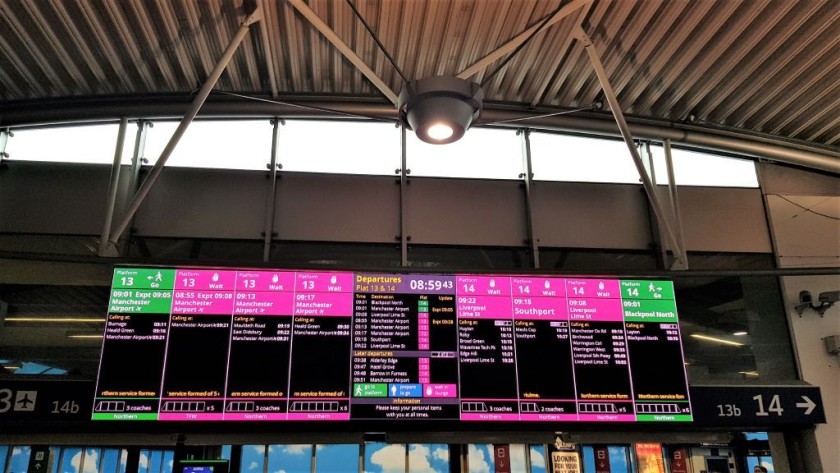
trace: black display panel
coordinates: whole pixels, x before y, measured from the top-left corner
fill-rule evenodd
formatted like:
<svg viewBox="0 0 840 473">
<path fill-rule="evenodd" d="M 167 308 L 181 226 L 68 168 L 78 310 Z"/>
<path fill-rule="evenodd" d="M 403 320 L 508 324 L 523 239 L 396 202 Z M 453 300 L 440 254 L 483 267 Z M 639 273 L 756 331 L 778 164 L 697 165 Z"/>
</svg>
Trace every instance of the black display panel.
<svg viewBox="0 0 840 473">
<path fill-rule="evenodd" d="M 431 420 L 565 422 L 688 422 L 692 421 L 673 286 L 670 282 L 546 276 L 387 274 L 317 271 L 181 268 L 119 268 L 115 271 L 93 413 L 93 420 L 228 421 L 266 421 Z"/>
</svg>

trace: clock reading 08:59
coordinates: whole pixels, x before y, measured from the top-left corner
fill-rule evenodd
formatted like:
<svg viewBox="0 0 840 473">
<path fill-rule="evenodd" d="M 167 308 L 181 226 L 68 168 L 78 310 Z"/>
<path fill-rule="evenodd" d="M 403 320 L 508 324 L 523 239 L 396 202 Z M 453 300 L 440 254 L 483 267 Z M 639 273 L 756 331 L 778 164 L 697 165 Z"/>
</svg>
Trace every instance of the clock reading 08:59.
<svg viewBox="0 0 840 473">
<path fill-rule="evenodd" d="M 450 280 L 440 280 L 430 279 L 426 280 L 420 279 L 413 279 L 409 282 L 411 290 L 427 290 L 436 291 L 444 289 L 454 289 L 454 281 Z"/>
</svg>

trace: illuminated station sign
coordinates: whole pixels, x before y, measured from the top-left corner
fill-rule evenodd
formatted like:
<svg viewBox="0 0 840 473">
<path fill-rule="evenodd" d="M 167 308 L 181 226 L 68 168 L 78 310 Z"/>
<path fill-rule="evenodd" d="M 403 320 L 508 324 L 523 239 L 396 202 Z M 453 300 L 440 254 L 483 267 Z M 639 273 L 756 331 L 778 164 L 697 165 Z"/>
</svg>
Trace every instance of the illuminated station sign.
<svg viewBox="0 0 840 473">
<path fill-rule="evenodd" d="M 667 281 L 609 279 L 529 275 L 407 274 L 192 268 L 119 268 L 115 269 L 93 409 L 93 420 L 226 421 L 265 421 L 434 420 L 553 422 L 692 422 L 673 284 Z"/>
</svg>

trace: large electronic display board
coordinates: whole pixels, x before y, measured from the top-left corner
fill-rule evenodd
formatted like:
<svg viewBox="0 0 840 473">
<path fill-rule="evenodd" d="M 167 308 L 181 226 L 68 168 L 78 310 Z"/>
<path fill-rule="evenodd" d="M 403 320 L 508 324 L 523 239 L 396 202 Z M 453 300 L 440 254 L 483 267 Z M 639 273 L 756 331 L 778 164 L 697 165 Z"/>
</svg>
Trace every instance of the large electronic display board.
<svg viewBox="0 0 840 473">
<path fill-rule="evenodd" d="M 691 422 L 692 418 L 673 284 L 668 281 L 532 275 L 398 274 L 217 268 L 145 268 L 116 268 L 114 275 L 92 415 L 93 420 L 222 421 L 272 421 L 427 420 L 563 422 Z"/>
</svg>

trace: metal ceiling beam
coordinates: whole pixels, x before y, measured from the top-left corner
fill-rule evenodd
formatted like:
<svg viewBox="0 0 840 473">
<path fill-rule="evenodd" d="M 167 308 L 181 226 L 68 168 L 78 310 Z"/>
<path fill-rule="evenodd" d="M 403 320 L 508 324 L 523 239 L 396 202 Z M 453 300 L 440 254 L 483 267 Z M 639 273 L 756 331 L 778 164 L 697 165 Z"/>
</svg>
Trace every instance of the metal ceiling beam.
<svg viewBox="0 0 840 473">
<path fill-rule="evenodd" d="M 279 146 L 280 128 L 282 124 L 280 118 L 276 117 L 272 121 L 272 140 L 270 161 L 268 167 L 268 177 L 270 181 L 270 192 L 267 198 L 267 208 L 265 225 L 264 230 L 264 239 L 263 262 L 270 262 L 271 248 L 274 236 L 274 229 L 276 214 L 276 207 L 278 180 L 278 161 L 277 161 Z"/>
<path fill-rule="evenodd" d="M 260 37 L 264 52 L 264 58 L 268 72 L 268 76 L 271 90 L 272 98 L 276 98 L 278 95 L 278 88 L 274 60 L 274 53 L 272 50 L 269 35 L 269 21 L 271 21 L 266 13 L 268 11 L 265 7 L 265 0 L 259 0 L 259 5 L 264 15 L 262 27 L 260 29 Z"/>
<path fill-rule="evenodd" d="M 392 104 L 396 105 L 399 97 L 390 88 L 340 37 L 302 0 L 287 0 L 295 8 L 331 43 L 378 89 L 385 95 Z"/>
<path fill-rule="evenodd" d="M 500 58 L 511 52 L 524 42 L 541 25 L 542 21 L 538 21 L 532 26 L 524 31 L 471 66 L 459 73 L 457 77 L 462 79 L 466 79 L 478 73 Z M 553 17 L 542 27 L 546 29 L 571 14 L 579 8 L 592 2 L 592 0 L 574 0 L 555 13 Z M 292 1 L 300 1 L 298 0 L 289 0 Z"/>
<path fill-rule="evenodd" d="M 111 234 L 109 243 L 115 246 L 122 235 L 131 222 L 135 214 L 140 207 L 161 173 L 166 162 L 202 106 L 241 43 L 248 33 L 250 26 L 262 19 L 263 11 L 259 7 L 244 20 L 236 34 L 231 40 L 223 54 L 195 97 L 190 105 L 181 121 L 146 179 L 140 187 L 128 207 L 123 218 Z"/>
<path fill-rule="evenodd" d="M 688 267 L 687 247 L 685 241 L 682 220 L 682 213 L 680 207 L 678 192 L 678 187 L 675 176 L 672 155 L 671 141 L 666 138 L 663 143 L 664 154 L 665 158 L 671 209 L 673 217 L 673 221 L 677 239 L 679 242 L 683 251 L 681 261 L 684 265 L 677 269 L 684 270 L 690 269 Z"/>
<path fill-rule="evenodd" d="M 556 74 L 556 69 L 552 73 L 548 74 L 543 82 L 539 87 L 531 102 L 531 107 L 534 108 L 544 100 L 547 89 L 551 86 Z M 573 30 L 564 37 L 561 49 L 563 53 L 562 55 L 558 55 L 557 60 L 562 62 L 567 53 L 567 52 L 575 38 L 574 39 Z M 577 15 L 577 24 L 585 18 L 592 6 L 590 2 L 581 7 Z M 562 63 L 558 63 L 557 67 L 561 67 Z"/>
<path fill-rule="evenodd" d="M 657 196 L 655 186 L 652 182 L 634 142 L 632 133 L 625 119 L 619 103 L 600 58 L 590 38 L 579 24 L 575 28 L 575 34 L 587 53 L 603 90 L 607 101 L 634 163 L 641 178 L 643 187 L 647 195 L 652 210 L 660 228 L 677 261 L 675 267 L 687 267 L 687 261 L 685 261 L 685 250 L 680 243 L 673 228 L 670 216 L 666 214 Z"/>
<path fill-rule="evenodd" d="M 119 254 L 115 251 L 115 247 L 109 244 L 111 228 L 116 203 L 119 190 L 120 172 L 122 167 L 123 151 L 128 122 L 127 117 L 121 117 L 111 172 L 106 210 L 106 214 L 100 239 L 97 254 L 100 256 L 116 256 Z M 109 250 L 114 252 L 109 254 Z"/>
</svg>

